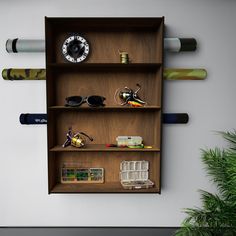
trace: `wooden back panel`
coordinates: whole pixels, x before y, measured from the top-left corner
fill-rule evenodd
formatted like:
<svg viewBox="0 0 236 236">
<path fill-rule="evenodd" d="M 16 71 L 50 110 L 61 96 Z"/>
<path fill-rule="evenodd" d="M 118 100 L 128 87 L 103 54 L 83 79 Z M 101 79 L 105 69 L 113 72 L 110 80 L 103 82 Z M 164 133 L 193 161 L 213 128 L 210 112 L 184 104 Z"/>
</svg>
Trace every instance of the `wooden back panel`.
<svg viewBox="0 0 236 236">
<path fill-rule="evenodd" d="M 156 122 L 155 124 L 155 118 L 159 117 L 160 120 L 160 111 L 137 111 L 133 110 L 132 112 L 128 111 L 104 111 L 100 110 L 98 111 L 81 111 L 83 112 L 75 111 L 61 112 L 57 114 L 57 118 L 55 119 L 57 135 L 56 138 L 56 145 L 60 145 L 64 143 L 69 126 L 72 127 L 74 131 L 81 131 L 86 133 L 94 138 L 93 144 L 97 144 L 116 143 L 116 136 L 139 136 L 143 137 L 144 143 L 147 145 L 153 145 L 159 149 L 159 139 L 157 139 L 155 144 L 153 138 L 155 131 L 160 132 L 160 128 Z"/>
<path fill-rule="evenodd" d="M 140 192 L 138 191 L 124 191 L 119 182 L 119 165 L 122 160 L 148 160 L 150 167 L 150 179 L 155 182 L 155 187 L 151 189 L 141 190 L 141 192 L 160 192 L 160 163 L 161 157 L 159 151 L 146 152 L 137 150 L 133 151 L 113 152 L 101 150 L 91 152 L 69 151 L 57 148 L 57 152 L 50 150 L 64 142 L 67 130 L 71 125 L 75 132 L 82 131 L 87 133 L 94 138 L 94 144 L 116 143 L 115 138 L 120 135 L 135 135 L 142 136 L 146 145 L 153 145 L 158 151 L 161 147 L 162 81 L 163 59 L 163 40 L 164 18 L 46 18 L 46 54 L 47 89 L 48 137 L 48 160 L 49 192 Z M 105 167 L 105 183 L 101 185 L 95 184 L 86 185 L 60 184 L 60 168 L 64 162 L 76 162 L 82 167 Z M 79 65 L 71 64 L 63 58 L 61 48 L 64 41 L 72 33 L 77 33 L 87 39 L 90 45 L 90 53 L 87 59 Z M 114 100 L 115 90 L 127 86 L 135 90 L 137 82 L 143 87 L 139 93 L 140 97 L 147 101 L 147 108 L 141 110 L 123 109 L 116 104 Z M 73 110 L 56 108 L 64 105 L 65 97 L 74 95 L 86 96 L 93 95 L 101 95 L 106 97 L 106 107 L 113 109 L 95 110 L 81 109 Z M 119 66 L 120 59 L 119 50 L 128 52 L 131 64 L 123 67 Z M 83 103 L 82 108 L 89 105 Z M 90 145 L 90 151 L 94 146 Z M 148 106 L 154 107 L 150 110 Z"/>
<path fill-rule="evenodd" d="M 53 75 L 53 84 L 56 95 L 54 101 L 52 101 L 51 106 L 61 106 L 65 104 L 65 98 L 69 96 L 85 96 L 98 95 L 106 97 L 105 105 L 110 106 L 118 105 L 114 98 L 115 93 L 119 91 L 116 90 L 124 90 L 125 85 L 126 86 L 134 90 L 138 89 L 137 88 L 136 83 L 141 84 L 141 89 L 138 94 L 140 98 L 147 102 L 147 105 L 156 106 L 160 106 L 161 86 L 160 74 L 159 71 L 155 72 L 133 72 L 132 74 L 129 72 L 121 72 L 115 73 L 108 70 L 107 72 L 87 71 L 89 72 L 71 71 L 67 69 Z M 117 103 L 118 102 L 123 102 L 118 99 Z"/>
</svg>

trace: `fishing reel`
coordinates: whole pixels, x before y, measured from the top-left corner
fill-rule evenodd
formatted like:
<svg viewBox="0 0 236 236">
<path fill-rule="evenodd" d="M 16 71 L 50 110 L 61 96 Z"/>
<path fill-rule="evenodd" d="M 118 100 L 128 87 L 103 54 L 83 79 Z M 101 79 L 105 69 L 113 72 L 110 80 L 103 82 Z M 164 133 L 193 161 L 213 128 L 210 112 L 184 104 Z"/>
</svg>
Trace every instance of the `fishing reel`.
<svg viewBox="0 0 236 236">
<path fill-rule="evenodd" d="M 120 105 L 125 105 L 130 104 L 128 105 L 139 107 L 139 106 L 143 106 L 147 103 L 141 99 L 138 95 L 138 93 L 141 88 L 142 87 L 138 84 L 135 85 L 138 87 L 134 92 L 134 90 L 127 87 L 125 87 L 122 89 L 118 88 L 115 93 L 114 98 L 115 102 Z"/>
<path fill-rule="evenodd" d="M 66 140 L 62 146 L 63 147 L 65 148 L 66 147 L 70 145 L 76 147 L 80 148 L 85 146 L 87 140 L 85 139 L 87 138 L 91 141 L 93 141 L 93 138 L 92 138 L 85 133 L 83 132 L 78 132 L 75 134 L 73 134 L 72 129 L 71 127 L 70 127 L 66 135 Z"/>
</svg>

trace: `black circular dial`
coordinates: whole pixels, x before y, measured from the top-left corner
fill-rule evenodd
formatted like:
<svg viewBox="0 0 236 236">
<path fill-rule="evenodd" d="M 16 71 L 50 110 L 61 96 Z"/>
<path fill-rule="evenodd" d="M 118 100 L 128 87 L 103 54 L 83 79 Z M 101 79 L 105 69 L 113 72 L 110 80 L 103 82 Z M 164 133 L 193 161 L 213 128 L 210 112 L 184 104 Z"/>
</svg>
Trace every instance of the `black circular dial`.
<svg viewBox="0 0 236 236">
<path fill-rule="evenodd" d="M 62 52 L 65 58 L 69 61 L 73 63 L 77 63 L 81 62 L 85 60 L 89 53 L 89 45 L 87 41 L 82 37 L 78 35 L 74 35 L 69 37 L 64 41 L 62 48 Z"/>
</svg>

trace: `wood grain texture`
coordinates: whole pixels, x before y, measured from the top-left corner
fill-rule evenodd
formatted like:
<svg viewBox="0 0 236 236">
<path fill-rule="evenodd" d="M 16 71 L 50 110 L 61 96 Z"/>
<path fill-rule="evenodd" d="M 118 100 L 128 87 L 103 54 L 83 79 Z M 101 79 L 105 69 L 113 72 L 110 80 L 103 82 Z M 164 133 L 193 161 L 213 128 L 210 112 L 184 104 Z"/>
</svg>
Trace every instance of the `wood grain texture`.
<svg viewBox="0 0 236 236">
<path fill-rule="evenodd" d="M 127 192 L 134 193 L 160 193 L 161 127 L 162 101 L 163 41 L 164 18 L 46 18 L 46 67 L 48 130 L 48 159 L 49 193 L 97 193 L 102 192 L 123 193 Z M 119 176 L 121 160 L 144 160 L 149 161 L 150 171 L 150 178 L 155 184 L 154 188 L 138 190 L 125 190 L 121 187 Z M 60 169 L 64 163 L 75 162 L 82 167 L 101 167 L 105 169 L 105 184 L 60 184 Z M 82 64 L 71 64 L 63 58 L 61 51 L 62 44 L 72 31 L 87 39 L 90 44 L 90 55 Z M 147 101 L 147 106 L 141 108 L 119 107 L 114 100 L 114 95 L 117 89 L 127 86 L 135 90 L 138 82 L 142 87 L 139 93 L 140 97 Z M 122 135 L 132 135 L 143 136 L 144 144 L 153 146 L 152 150 L 148 149 L 136 150 L 125 149 L 121 150 L 117 148 L 108 151 L 104 146 L 105 143 L 116 143 L 116 137 Z M 91 109 L 85 104 L 78 108 L 64 108 L 65 97 L 75 95 L 85 96 L 98 95 L 106 97 L 105 108 Z M 85 148 L 80 150 L 70 147 L 66 149 L 60 148 L 64 142 L 69 126 L 76 132 L 81 131 L 86 133 L 94 138 L 93 143 L 89 143 Z M 120 64 L 119 50 L 128 52 L 131 63 L 127 65 Z"/>
<path fill-rule="evenodd" d="M 86 144 L 85 147 L 81 148 L 79 148 L 71 146 L 64 148 L 60 145 L 58 145 L 50 149 L 50 152 L 158 152 L 161 150 L 155 146 L 152 146 L 152 148 L 133 148 L 115 147 L 106 147 L 106 145 L 104 144 L 93 144 L 89 143 L 91 144 Z"/>
<path fill-rule="evenodd" d="M 147 111 L 151 110 L 156 111 L 160 110 L 162 108 L 159 106 L 154 106 L 146 105 L 142 107 L 121 106 L 119 105 L 107 106 L 107 105 L 103 107 L 90 107 L 86 105 L 82 105 L 84 106 L 73 107 L 63 106 L 53 106 L 49 107 L 49 110 L 58 111 L 77 111 L 84 110 L 93 112 L 96 111 L 116 111 L 129 110 L 129 112 L 136 111 Z"/>
<path fill-rule="evenodd" d="M 155 32 L 151 31 L 126 31 L 128 32 L 121 31 L 117 31 L 113 32 L 112 30 L 99 32 L 87 31 L 78 32 L 77 30 L 78 33 L 87 40 L 90 46 L 90 54 L 83 63 L 94 63 L 98 62 L 105 63 L 120 63 L 120 56 L 119 51 L 123 51 L 128 52 L 131 63 L 160 63 L 161 59 L 160 55 L 156 53 L 158 49 L 157 48 Z M 59 34 L 56 42 L 54 48 L 56 52 L 55 62 L 63 63 L 71 63 L 66 61 L 65 61 L 64 57 L 61 52 L 62 46 L 65 40 L 70 35 L 70 31 Z"/>
<path fill-rule="evenodd" d="M 55 185 L 53 189 L 52 188 L 51 193 L 77 193 L 124 193 L 134 194 L 141 193 L 160 193 L 160 189 L 159 188 L 154 186 L 154 187 L 149 189 L 129 190 L 124 190 L 119 182 L 113 182 L 115 183 L 97 184 L 63 184 L 59 183 Z"/>
<path fill-rule="evenodd" d="M 94 139 L 93 144 L 116 143 L 116 136 L 139 136 L 143 137 L 144 144 L 154 146 L 160 149 L 159 142 L 159 138 L 154 144 L 154 133 L 159 132 L 160 126 L 155 122 L 157 116 L 160 120 L 160 112 L 150 111 L 140 112 L 135 110 L 131 112 L 126 110 L 122 111 L 117 111 L 103 112 L 101 109 L 100 111 L 90 112 L 85 111 L 79 112 L 59 112 L 56 116 L 57 118 L 55 119 L 57 135 L 56 140 L 56 145 L 61 145 L 64 143 L 69 126 L 75 131 L 79 132 L 80 131 L 86 133 Z"/>
<path fill-rule="evenodd" d="M 118 104 L 114 101 L 114 96 L 117 90 L 118 89 L 122 89 L 126 86 L 132 89 L 137 89 L 136 84 L 139 83 L 142 87 L 139 92 L 139 96 L 150 105 L 159 106 L 161 90 L 160 81 L 158 72 L 154 73 L 133 73 L 121 72 L 117 71 L 116 73 L 112 72 L 98 72 L 62 72 L 53 76 L 54 80 L 54 89 L 56 92 L 56 99 L 55 104 L 50 104 L 61 106 L 65 104 L 65 97 L 77 95 L 82 96 L 98 95 L 103 96 L 106 98 L 105 104 L 108 106 L 113 106 Z M 81 106 L 87 106 L 86 104 Z"/>
<path fill-rule="evenodd" d="M 96 191 L 102 188 L 104 190 L 101 192 L 111 191 L 112 186 L 116 189 L 111 192 L 118 190 L 122 191 L 122 187 L 120 183 L 120 175 L 119 177 L 120 169 L 120 163 L 125 160 L 145 160 L 149 162 L 149 177 L 155 184 L 156 191 L 159 190 L 159 179 L 160 177 L 157 172 L 159 167 L 158 163 L 159 159 L 159 154 L 153 153 L 140 153 L 134 152 L 130 153 L 103 153 L 99 152 L 95 153 L 87 153 L 69 152 L 71 153 L 63 152 L 56 153 L 55 160 L 57 169 L 56 174 L 57 184 L 60 184 L 60 175 L 62 166 L 67 163 L 73 163 L 75 166 L 83 168 L 91 167 L 104 168 L 105 178 L 104 183 L 100 186 L 96 184 L 82 185 L 84 184 L 74 184 L 77 186 L 71 187 L 78 190 L 75 190 L 79 192 L 88 191 Z M 67 184 L 62 184 L 66 186 L 61 186 L 61 190 L 63 187 L 65 191 L 69 191 Z M 53 187 L 52 191 L 55 191 Z"/>
</svg>

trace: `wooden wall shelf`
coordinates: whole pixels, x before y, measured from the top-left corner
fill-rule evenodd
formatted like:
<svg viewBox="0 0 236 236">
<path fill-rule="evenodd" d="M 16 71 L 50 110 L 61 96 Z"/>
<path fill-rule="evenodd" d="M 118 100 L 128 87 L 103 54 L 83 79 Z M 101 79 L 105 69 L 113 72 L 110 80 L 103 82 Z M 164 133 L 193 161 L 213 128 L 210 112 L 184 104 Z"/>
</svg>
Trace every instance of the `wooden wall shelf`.
<svg viewBox="0 0 236 236">
<path fill-rule="evenodd" d="M 106 183 L 106 188 L 101 184 L 56 184 L 51 192 L 52 193 L 129 193 L 155 193 L 159 192 L 159 189 L 154 187 L 155 188 L 148 189 L 148 192 L 147 191 L 146 189 L 132 190 L 127 190 L 123 189 L 119 182 L 114 182 L 112 183 Z"/>
<path fill-rule="evenodd" d="M 164 17 L 155 18 L 45 18 L 45 23 L 46 40 L 47 100 L 47 106 L 48 122 L 47 126 L 48 140 L 48 185 L 49 193 L 161 193 L 161 157 L 162 99 L 163 41 Z M 149 162 L 149 179 L 155 183 L 154 188 L 135 190 L 125 190 L 120 183 L 120 163 L 125 160 L 145 160 Z M 80 168 L 97 167 L 104 168 L 105 180 L 102 184 L 87 183 L 73 184 L 61 183 L 61 167 L 66 163 L 76 163 Z M 61 49 L 63 42 L 72 33 L 77 33 L 88 40 L 91 50 L 88 57 L 84 62 L 75 64 L 69 62 L 64 59 Z M 114 99 L 115 91 L 119 88 L 129 87 L 135 89 L 138 82 L 142 88 L 138 95 L 148 103 L 145 107 L 135 108 L 117 105 Z M 79 107 L 73 108 L 64 106 L 66 97 L 76 95 L 83 96 L 100 95 L 106 97 L 105 107 L 97 108 L 91 108 L 86 103 Z M 153 147 L 150 149 L 106 148 L 105 143 L 116 143 L 116 137 L 122 135 L 133 135 L 142 136 L 145 144 Z M 95 138 L 93 142 L 80 149 L 72 147 L 62 148 L 61 146 L 64 142 L 69 126 L 76 132 L 81 131 L 86 133 Z M 121 64 L 118 51 L 127 51 L 131 60 L 130 64 Z"/>
<path fill-rule="evenodd" d="M 47 66 L 52 67 L 57 67 L 57 69 L 67 69 L 65 68 L 72 69 L 80 69 L 89 70 L 93 69 L 95 70 L 105 68 L 103 69 L 108 70 L 112 69 L 115 70 L 119 70 L 123 68 L 127 69 L 125 70 L 130 70 L 137 69 L 141 71 L 144 70 L 156 70 L 163 64 L 159 63 L 131 63 L 127 64 L 115 63 L 89 63 L 77 64 L 75 63 L 69 64 L 66 62 L 62 63 L 51 63 Z"/>
<path fill-rule="evenodd" d="M 149 148 L 128 148 L 110 147 L 106 147 L 105 144 L 87 144 L 86 147 L 82 148 L 78 148 L 70 146 L 65 148 L 62 148 L 64 147 L 58 145 L 50 149 L 51 152 L 159 152 L 160 150 L 160 149 L 155 147 Z"/>
<path fill-rule="evenodd" d="M 146 111 L 155 110 L 159 110 L 162 108 L 159 106 L 150 106 L 138 107 L 120 106 L 114 106 L 96 107 L 90 107 L 86 104 L 84 104 L 78 107 L 74 107 L 58 106 L 53 106 L 49 107 L 50 110 L 54 110 L 61 111 L 59 110 L 70 111 L 84 111 L 82 110 L 89 111 L 106 111 L 113 110 L 122 111 L 127 111 L 127 110 L 131 112 L 134 111 Z"/>
</svg>

